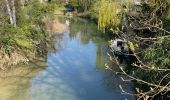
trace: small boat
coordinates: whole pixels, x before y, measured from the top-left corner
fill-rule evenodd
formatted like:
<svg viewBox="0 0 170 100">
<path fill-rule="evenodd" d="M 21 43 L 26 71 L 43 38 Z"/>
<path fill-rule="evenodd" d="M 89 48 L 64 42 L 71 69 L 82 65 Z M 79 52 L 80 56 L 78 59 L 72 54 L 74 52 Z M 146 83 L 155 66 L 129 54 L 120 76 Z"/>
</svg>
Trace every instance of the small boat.
<svg viewBox="0 0 170 100">
<path fill-rule="evenodd" d="M 125 56 L 129 54 L 129 49 L 128 42 L 125 40 L 120 39 L 117 39 L 109 41 L 110 46 L 109 44 L 109 46 L 112 52 L 117 55 L 125 55 Z"/>
</svg>

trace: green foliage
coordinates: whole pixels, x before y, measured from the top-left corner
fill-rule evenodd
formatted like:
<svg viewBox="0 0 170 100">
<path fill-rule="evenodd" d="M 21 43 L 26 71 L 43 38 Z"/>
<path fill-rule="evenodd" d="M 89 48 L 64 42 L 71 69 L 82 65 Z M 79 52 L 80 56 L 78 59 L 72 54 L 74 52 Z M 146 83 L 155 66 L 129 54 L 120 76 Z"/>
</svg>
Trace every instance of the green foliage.
<svg viewBox="0 0 170 100">
<path fill-rule="evenodd" d="M 54 9 L 55 5 L 46 3 L 40 3 L 39 0 L 31 0 L 28 4 L 28 5 L 23 8 L 20 8 L 18 12 L 18 14 L 19 26 L 21 23 L 21 25 L 25 24 L 29 25 L 27 24 L 33 24 L 31 25 L 36 24 L 37 24 L 41 22 L 46 16 L 48 16 L 54 12 Z"/>
<path fill-rule="evenodd" d="M 90 11 L 91 18 L 94 19 L 98 19 L 99 14 L 100 0 L 97 0 L 96 2 L 95 0 L 91 7 L 89 11 Z"/>
<path fill-rule="evenodd" d="M 4 29 L 1 35 L 4 35 L 0 37 L 0 45 L 1 49 L 4 48 L 7 50 L 10 50 L 8 49 L 12 50 L 12 48 L 16 48 L 18 46 L 22 48 L 27 48 L 31 47 L 32 43 L 31 44 L 31 39 L 27 38 L 24 32 L 21 28 L 12 26 L 13 25 L 6 25 L 3 27 Z"/>
<path fill-rule="evenodd" d="M 155 41 L 154 42 L 144 53 L 144 58 L 148 60 L 149 60 L 149 65 L 152 66 L 160 67 L 165 68 L 170 66 L 170 39 L 168 38 L 163 38 L 165 37 L 159 38 L 162 36 L 160 35 L 157 36 L 159 39 Z M 149 5 L 151 9 L 150 10 L 149 8 L 150 12 L 157 14 L 157 15 L 161 21 L 163 18 L 163 25 L 166 30 L 170 30 L 169 24 L 170 22 L 170 1 L 168 0 L 150 0 L 149 3 Z"/>
<path fill-rule="evenodd" d="M 11 25 L 5 25 L 4 27 L 3 25 L 3 30 L 1 35 L 0 38 L 0 49 L 4 48 L 6 52 L 7 51 L 11 51 L 13 47 L 14 43 L 14 36 L 16 35 L 13 35 L 19 31 L 19 30 L 15 28 Z"/>
<path fill-rule="evenodd" d="M 108 0 L 101 0 L 100 4 L 99 13 L 99 18 L 98 22 L 99 28 L 100 29 L 104 31 L 105 31 L 105 27 L 106 28 L 109 26 L 113 27 L 114 29 L 120 25 L 121 21 L 121 16 L 118 15 L 117 12 L 120 8 L 121 10 L 121 7 L 119 3 L 120 2 L 111 2 Z"/>
<path fill-rule="evenodd" d="M 168 12 L 170 5 L 170 0 L 149 0 L 148 3 L 149 8 L 149 12 L 156 15 L 158 17 L 163 17 L 163 18 L 167 16 L 165 15 L 169 13 Z"/>
<path fill-rule="evenodd" d="M 28 48 L 32 48 L 32 44 L 30 40 L 24 39 L 14 39 L 17 45 L 21 47 Z"/>
<path fill-rule="evenodd" d="M 96 1 L 98 0 L 69 0 L 69 2 L 68 3 L 72 5 L 77 11 L 78 9 L 78 12 L 84 12 L 89 11 L 89 10 L 91 7 L 95 2 Z"/>
<path fill-rule="evenodd" d="M 163 38 L 159 39 L 160 40 L 154 42 L 153 46 L 152 46 L 145 51 L 144 54 L 145 55 L 144 58 L 148 60 L 149 60 L 150 67 L 151 66 L 155 66 L 164 68 L 166 67 L 170 67 L 170 48 L 169 43 L 170 45 L 170 39 L 168 38 Z"/>
<path fill-rule="evenodd" d="M 110 29 L 114 32 L 122 24 L 122 17 L 124 17 L 127 21 L 128 22 L 126 26 L 127 30 L 123 30 L 124 33 L 128 33 L 131 34 L 126 36 L 124 35 L 119 35 L 117 36 L 123 38 L 128 41 L 132 40 L 136 42 L 139 42 L 141 43 L 141 39 L 143 40 L 142 46 L 142 48 L 140 48 L 141 52 L 138 52 L 138 49 L 135 51 L 133 43 L 129 43 L 129 47 L 134 54 L 135 54 L 137 62 L 132 64 L 135 69 L 131 69 L 130 71 L 122 70 L 123 68 L 123 63 L 119 66 L 122 71 L 125 75 L 134 77 L 133 80 L 135 79 L 139 84 L 142 84 L 142 88 L 141 88 L 143 91 L 143 83 L 147 85 L 146 86 L 150 87 L 153 84 L 159 85 L 164 87 L 167 83 L 168 85 L 169 80 L 167 76 L 168 70 L 170 67 L 170 43 L 169 32 L 165 32 L 164 28 L 169 29 L 170 31 L 170 0 L 140 0 L 142 4 L 138 5 L 134 5 L 132 0 L 124 0 L 126 2 L 121 2 L 122 0 L 100 0 L 99 4 L 95 4 L 100 7 L 99 8 L 95 7 L 94 9 L 99 11 L 98 16 L 99 14 L 99 19 L 98 23 L 99 25 L 99 29 L 103 30 L 104 31 Z M 162 88 L 158 89 L 156 85 L 155 87 L 159 92 L 152 91 L 145 89 L 142 94 L 153 95 L 157 95 L 161 94 L 162 97 Z M 151 29 L 151 28 L 156 29 L 155 33 L 154 35 Z M 134 38 L 137 37 L 142 37 L 142 38 L 138 40 Z M 163 90 L 164 92 L 168 91 L 167 94 L 169 93 L 169 90 Z M 138 29 L 134 26 L 139 26 L 139 29 Z M 130 66 L 129 68 L 126 67 L 124 68 L 129 70 Z M 139 11 L 136 7 L 140 7 Z M 138 54 L 142 52 L 142 58 L 140 54 Z M 165 92 L 164 96 L 167 97 Z M 148 29 L 144 28 L 148 26 Z M 137 31 L 137 34 L 133 33 Z M 161 72 L 160 70 L 166 70 Z M 143 3 L 146 1 L 148 3 Z M 163 25 L 165 27 L 162 27 L 162 23 Z M 145 34 L 140 34 L 140 33 L 144 33 Z M 156 97 L 155 98 L 151 98 L 151 99 L 155 99 Z M 141 97 L 138 99 L 142 99 Z M 143 46 L 144 44 L 146 47 Z M 148 98 L 145 97 L 144 99 Z M 149 24 L 147 25 L 144 24 Z M 167 77 L 166 79 L 165 76 Z M 139 93 L 139 88 L 138 91 Z"/>
<path fill-rule="evenodd" d="M 45 3 L 41 4 L 38 2 L 32 2 L 28 8 L 27 11 L 28 9 L 28 16 L 32 17 L 30 19 L 34 21 L 38 21 L 42 19 L 52 11 L 53 11 L 53 8 L 49 7 L 51 6 L 46 4 Z"/>
<path fill-rule="evenodd" d="M 170 31 L 170 5 L 167 11 L 167 13 L 164 19 L 164 26 L 166 30 Z"/>
<path fill-rule="evenodd" d="M 121 25 L 122 21 L 122 19 L 123 13 L 129 9 L 130 9 L 130 5 L 131 7 L 133 3 L 132 0 L 127 0 L 124 2 L 119 1 L 121 0 L 102 0 L 98 2 L 101 2 L 97 5 L 99 5 L 98 11 L 99 9 L 99 17 L 98 21 L 99 29 L 103 31 L 105 31 L 106 28 L 111 28 L 111 30 L 115 32 L 120 25 Z"/>
<path fill-rule="evenodd" d="M 30 34 L 28 34 L 26 35 L 34 41 L 40 41 L 38 42 L 42 41 L 46 41 L 48 37 L 48 34 L 42 29 L 31 28 L 30 30 Z"/>
<path fill-rule="evenodd" d="M 72 5 L 74 7 L 79 7 L 80 5 L 80 0 L 69 0 L 69 2 L 68 3 Z"/>
<path fill-rule="evenodd" d="M 20 48 L 23 49 L 35 49 L 36 45 L 40 43 L 42 41 L 47 41 L 48 34 L 44 31 L 45 29 L 45 18 L 49 16 L 51 16 L 54 11 L 55 4 L 45 3 L 40 3 L 39 0 L 30 0 L 27 4 L 27 5 L 23 7 L 19 6 L 17 8 L 17 27 L 15 27 L 13 26 L 8 23 L 4 23 L 4 25 L 1 25 L 0 36 L 0 48 L 10 52 L 11 51 L 14 49 Z"/>
<path fill-rule="evenodd" d="M 166 10 L 168 9 L 166 8 L 170 5 L 170 1 L 168 0 L 148 0 L 148 5 L 150 6 L 151 10 L 155 11 L 160 10 L 162 10 L 162 12 Z M 161 5 L 161 6 L 160 7 L 160 5 Z"/>
</svg>

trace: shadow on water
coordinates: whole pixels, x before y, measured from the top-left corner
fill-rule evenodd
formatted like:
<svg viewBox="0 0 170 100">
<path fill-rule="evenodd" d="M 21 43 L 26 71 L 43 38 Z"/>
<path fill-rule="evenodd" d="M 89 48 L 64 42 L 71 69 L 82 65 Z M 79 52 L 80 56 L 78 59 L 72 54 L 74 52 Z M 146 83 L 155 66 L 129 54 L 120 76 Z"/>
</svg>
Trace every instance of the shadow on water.
<svg viewBox="0 0 170 100">
<path fill-rule="evenodd" d="M 121 81 L 120 78 L 111 71 L 105 69 L 104 65 L 109 61 L 107 54 L 108 49 L 107 42 L 107 36 L 101 32 L 97 31 L 97 25 L 94 24 L 85 20 L 77 20 L 71 19 L 71 25 L 67 27 L 68 30 L 63 33 L 55 37 L 55 47 L 57 51 L 51 52 L 48 53 L 47 61 L 48 67 L 38 76 L 33 79 L 31 90 L 31 94 L 30 99 L 33 100 L 39 100 L 43 99 L 48 100 L 55 100 L 53 99 L 62 100 L 124 100 L 127 98 L 132 100 L 136 98 L 128 96 L 120 93 L 119 85 L 121 84 L 125 89 L 125 90 L 133 92 L 132 89 L 133 88 L 132 83 L 127 84 Z M 118 70 L 115 67 L 114 70 Z"/>
<path fill-rule="evenodd" d="M 22 68 L 24 72 L 15 70 L 13 70 L 13 74 L 17 73 L 17 75 L 13 75 L 9 70 L 10 75 L 6 78 L 0 77 L 1 84 L 0 85 L 4 91 L 0 91 L 0 99 L 4 100 L 125 100 L 126 98 L 129 100 L 133 100 L 136 98 L 126 95 L 122 95 L 119 87 L 120 83 L 124 89 L 128 91 L 133 92 L 133 83 L 125 83 L 120 80 L 119 76 L 115 74 L 111 71 L 105 69 L 104 64 L 108 63 L 113 66 L 113 70 L 118 71 L 118 68 L 110 62 L 107 55 L 108 49 L 107 42 L 108 38 L 101 32 L 97 31 L 97 27 L 94 23 L 83 20 L 77 20 L 72 19 L 70 26 L 68 26 L 66 31 L 61 34 L 55 35 L 54 42 L 55 50 L 48 52 L 47 59 L 47 67 L 41 67 L 37 68 L 37 67 L 32 68 L 32 67 L 26 67 L 26 70 Z M 32 66 L 39 66 L 39 64 L 35 64 L 36 60 Z M 0 76 L 6 76 L 1 73 Z M 12 76 L 14 78 L 9 78 Z M 31 68 L 32 70 L 28 69 Z"/>
</svg>

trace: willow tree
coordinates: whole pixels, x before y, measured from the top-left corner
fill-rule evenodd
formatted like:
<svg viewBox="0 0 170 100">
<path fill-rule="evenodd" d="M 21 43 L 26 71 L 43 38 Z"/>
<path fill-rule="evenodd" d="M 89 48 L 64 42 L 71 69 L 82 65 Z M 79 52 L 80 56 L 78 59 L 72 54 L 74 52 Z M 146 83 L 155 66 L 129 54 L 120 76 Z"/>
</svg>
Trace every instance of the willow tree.
<svg viewBox="0 0 170 100">
<path fill-rule="evenodd" d="M 124 14 L 123 13 L 128 11 L 134 2 L 132 1 L 134 0 L 123 0 L 125 1 L 119 0 L 100 0 L 99 2 L 99 6 L 98 11 L 99 9 L 98 25 L 99 29 L 102 29 L 100 30 L 105 31 L 106 28 L 110 28 L 114 30 L 115 31 L 122 23 L 122 18 Z"/>
</svg>

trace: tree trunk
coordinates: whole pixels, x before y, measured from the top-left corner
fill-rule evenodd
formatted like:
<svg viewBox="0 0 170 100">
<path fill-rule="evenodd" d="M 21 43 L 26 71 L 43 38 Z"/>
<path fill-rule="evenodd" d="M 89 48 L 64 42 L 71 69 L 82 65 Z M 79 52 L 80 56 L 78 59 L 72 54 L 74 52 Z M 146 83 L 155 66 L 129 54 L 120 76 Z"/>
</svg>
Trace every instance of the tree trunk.
<svg viewBox="0 0 170 100">
<path fill-rule="evenodd" d="M 10 23 L 13 24 L 14 24 L 12 16 L 12 13 L 10 8 L 10 4 L 8 0 L 5 0 L 7 9 L 10 19 Z"/>
<path fill-rule="evenodd" d="M 12 2 L 12 11 L 13 23 L 15 27 L 16 25 L 16 12 L 14 0 L 12 0 L 11 4 Z"/>
<path fill-rule="evenodd" d="M 8 13 L 10 18 L 10 23 L 16 27 L 16 15 L 15 2 L 16 1 L 12 0 L 11 1 L 10 3 L 9 0 L 5 0 L 7 8 Z"/>
<path fill-rule="evenodd" d="M 84 12 L 87 12 L 87 5 L 88 1 L 86 0 L 84 0 Z"/>
<path fill-rule="evenodd" d="M 84 13 L 87 12 L 88 6 L 87 7 L 88 3 L 88 0 L 82 0 L 81 3 L 82 1 L 83 9 Z"/>
</svg>

